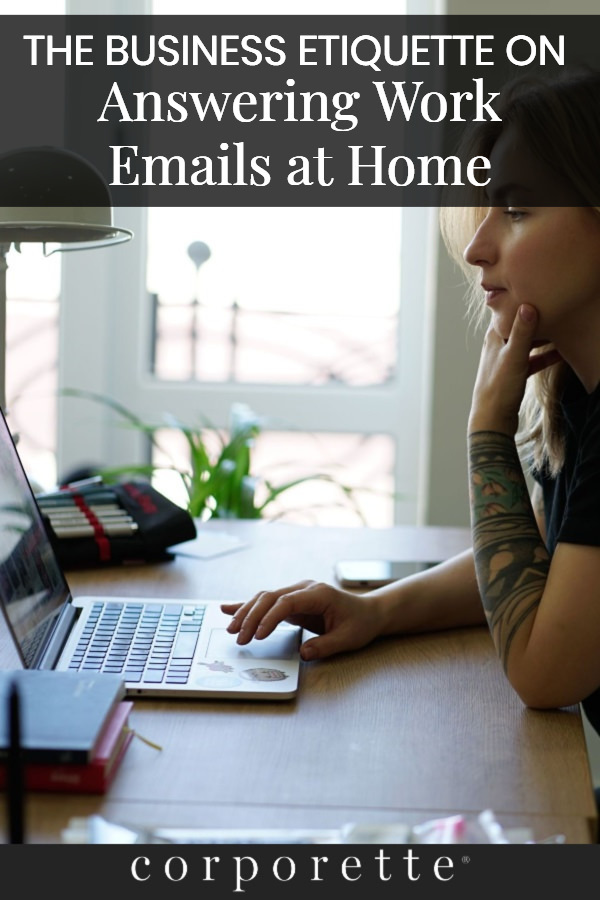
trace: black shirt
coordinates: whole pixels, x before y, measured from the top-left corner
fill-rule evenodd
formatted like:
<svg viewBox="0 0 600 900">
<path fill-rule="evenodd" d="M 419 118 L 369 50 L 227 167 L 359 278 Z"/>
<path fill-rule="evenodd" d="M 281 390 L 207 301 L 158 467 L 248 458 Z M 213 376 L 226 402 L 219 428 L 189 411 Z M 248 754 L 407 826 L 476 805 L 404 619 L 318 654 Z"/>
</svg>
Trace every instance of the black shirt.
<svg viewBox="0 0 600 900">
<path fill-rule="evenodd" d="M 534 474 L 543 489 L 548 551 L 552 554 L 558 542 L 574 543 L 583 545 L 600 546 L 600 385 L 589 395 L 573 372 L 569 368 L 561 401 L 565 431 L 565 462 L 557 478 L 552 478 L 542 471 Z M 600 733 L 600 688 L 582 702 L 591 725 Z M 597 589 L 600 604 L 600 582 Z"/>
</svg>

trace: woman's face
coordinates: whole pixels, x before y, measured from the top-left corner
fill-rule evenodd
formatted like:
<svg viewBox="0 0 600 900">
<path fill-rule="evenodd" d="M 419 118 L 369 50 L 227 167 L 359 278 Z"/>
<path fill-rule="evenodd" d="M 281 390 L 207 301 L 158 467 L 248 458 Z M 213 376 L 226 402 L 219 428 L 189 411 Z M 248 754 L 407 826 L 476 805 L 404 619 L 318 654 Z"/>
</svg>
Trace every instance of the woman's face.
<svg viewBox="0 0 600 900">
<path fill-rule="evenodd" d="M 545 195 L 556 202 L 582 201 L 566 184 L 558 187 L 556 175 L 531 154 L 526 156 L 508 129 L 498 140 L 491 155 L 493 177 L 488 188 L 491 205 L 464 254 L 466 262 L 481 269 L 481 281 L 486 304 L 492 311 L 494 328 L 504 339 L 508 337 L 519 306 L 524 303 L 533 305 L 538 311 L 539 320 L 536 339 L 560 344 L 562 337 L 586 327 L 600 326 L 600 216 L 594 209 L 578 205 L 551 206 L 527 205 L 533 201 L 540 203 Z"/>
</svg>

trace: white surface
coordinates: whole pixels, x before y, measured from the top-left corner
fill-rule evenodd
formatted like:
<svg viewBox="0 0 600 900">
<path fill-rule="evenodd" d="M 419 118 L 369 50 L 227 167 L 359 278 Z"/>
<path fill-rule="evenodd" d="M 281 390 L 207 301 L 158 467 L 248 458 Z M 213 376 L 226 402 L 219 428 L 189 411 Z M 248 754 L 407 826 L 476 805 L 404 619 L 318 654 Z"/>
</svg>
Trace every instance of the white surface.
<svg viewBox="0 0 600 900">
<path fill-rule="evenodd" d="M 202 559 L 207 559 L 226 554 L 245 548 L 249 545 L 236 537 L 221 531 L 203 531 L 200 527 L 197 537 L 193 540 L 182 543 L 171 549 L 177 555 L 193 556 Z"/>
</svg>

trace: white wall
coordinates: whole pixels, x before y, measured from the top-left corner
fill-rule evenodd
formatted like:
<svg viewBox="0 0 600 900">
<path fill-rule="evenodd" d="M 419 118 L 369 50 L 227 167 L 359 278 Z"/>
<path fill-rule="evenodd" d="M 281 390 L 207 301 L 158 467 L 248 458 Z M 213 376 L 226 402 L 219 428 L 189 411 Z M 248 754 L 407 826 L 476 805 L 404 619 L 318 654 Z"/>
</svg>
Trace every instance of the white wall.
<svg viewBox="0 0 600 900">
<path fill-rule="evenodd" d="M 481 345 L 481 337 L 476 334 L 465 318 L 465 302 L 464 275 L 449 257 L 440 238 L 436 282 L 433 369 L 433 383 L 431 417 L 429 476 L 426 509 L 426 524 L 468 526 L 469 516 L 467 481 L 466 429 L 472 391 Z"/>
</svg>

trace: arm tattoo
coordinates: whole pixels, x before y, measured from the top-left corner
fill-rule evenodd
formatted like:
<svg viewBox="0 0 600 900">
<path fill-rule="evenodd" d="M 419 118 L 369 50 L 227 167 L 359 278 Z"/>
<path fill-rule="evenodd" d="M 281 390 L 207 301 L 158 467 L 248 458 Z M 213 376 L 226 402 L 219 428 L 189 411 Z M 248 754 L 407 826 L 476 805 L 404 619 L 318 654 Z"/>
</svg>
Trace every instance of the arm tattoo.
<svg viewBox="0 0 600 900">
<path fill-rule="evenodd" d="M 476 575 L 488 625 L 505 670 L 513 638 L 527 617 L 535 612 L 543 593 L 549 569 L 550 558 L 538 529 L 514 440 L 507 435 L 495 432 L 483 431 L 471 433 L 468 442 L 471 521 Z"/>
</svg>

